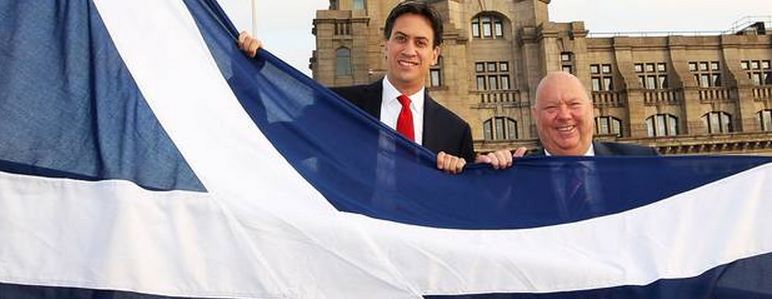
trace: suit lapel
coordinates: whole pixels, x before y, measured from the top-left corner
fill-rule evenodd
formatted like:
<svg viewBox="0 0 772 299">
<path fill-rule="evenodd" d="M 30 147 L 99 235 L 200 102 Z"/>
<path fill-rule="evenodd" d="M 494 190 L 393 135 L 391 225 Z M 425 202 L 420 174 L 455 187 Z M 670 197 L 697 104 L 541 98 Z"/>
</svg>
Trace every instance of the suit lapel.
<svg viewBox="0 0 772 299">
<path fill-rule="evenodd" d="M 424 106 L 422 142 L 425 147 L 432 149 L 438 148 L 437 143 L 440 142 L 437 134 L 443 129 L 437 127 L 439 122 L 429 120 L 434 120 L 438 119 L 439 105 L 425 92 Z"/>
<path fill-rule="evenodd" d="M 383 83 L 381 79 L 365 87 L 365 95 L 362 99 L 362 101 L 359 106 L 364 110 L 374 117 L 380 120 L 381 106 L 382 101 Z"/>
<path fill-rule="evenodd" d="M 526 155 L 527 156 L 539 157 L 546 156 L 544 149 L 540 147 L 538 147 L 535 149 L 527 152 Z"/>
<path fill-rule="evenodd" d="M 602 143 L 593 141 L 592 143 L 595 156 L 608 156 L 612 155 L 611 150 L 606 146 Z"/>
</svg>

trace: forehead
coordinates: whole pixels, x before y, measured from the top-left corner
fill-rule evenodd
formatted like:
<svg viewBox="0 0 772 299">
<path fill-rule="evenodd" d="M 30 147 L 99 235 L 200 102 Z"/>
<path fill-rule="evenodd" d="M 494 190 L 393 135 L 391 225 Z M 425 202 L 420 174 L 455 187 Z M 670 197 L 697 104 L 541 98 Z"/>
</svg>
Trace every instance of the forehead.
<svg viewBox="0 0 772 299">
<path fill-rule="evenodd" d="M 561 102 L 573 102 L 577 101 L 584 102 L 589 102 L 589 99 L 581 83 L 575 80 L 570 80 L 556 79 L 545 82 L 545 83 L 538 92 L 539 98 L 537 105 L 549 104 Z"/>
<path fill-rule="evenodd" d="M 430 21 L 425 16 L 417 14 L 407 13 L 401 15 L 395 20 L 391 35 L 393 36 L 398 33 L 414 37 L 432 40 L 433 36 L 433 32 Z"/>
</svg>

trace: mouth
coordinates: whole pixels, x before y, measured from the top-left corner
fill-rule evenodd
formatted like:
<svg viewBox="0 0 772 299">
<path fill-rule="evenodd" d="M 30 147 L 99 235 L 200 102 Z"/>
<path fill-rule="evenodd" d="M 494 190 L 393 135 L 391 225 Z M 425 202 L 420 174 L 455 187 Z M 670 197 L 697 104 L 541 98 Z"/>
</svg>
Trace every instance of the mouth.
<svg viewBox="0 0 772 299">
<path fill-rule="evenodd" d="M 420 64 L 416 61 L 402 60 L 397 60 L 398 64 L 403 67 L 413 67 L 418 65 Z"/>
<path fill-rule="evenodd" d="M 556 127 L 556 131 L 561 134 L 570 134 L 576 131 L 576 126 L 574 125 L 563 125 L 565 126 L 560 126 Z"/>
</svg>

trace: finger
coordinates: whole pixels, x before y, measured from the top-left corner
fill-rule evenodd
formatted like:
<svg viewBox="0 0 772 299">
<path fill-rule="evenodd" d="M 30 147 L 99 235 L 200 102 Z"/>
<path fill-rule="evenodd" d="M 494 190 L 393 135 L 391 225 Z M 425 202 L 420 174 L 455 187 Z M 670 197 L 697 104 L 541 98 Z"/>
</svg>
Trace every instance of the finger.
<svg viewBox="0 0 772 299">
<path fill-rule="evenodd" d="M 488 153 L 486 156 L 490 159 L 490 163 L 493 168 L 495 169 L 499 169 L 500 167 L 500 163 L 498 158 L 495 153 Z"/>
<path fill-rule="evenodd" d="M 258 49 L 259 45 L 256 39 L 249 39 L 247 45 L 247 53 L 248 53 L 250 57 L 255 57 L 256 53 Z"/>
<path fill-rule="evenodd" d="M 436 167 L 441 170 L 445 170 L 443 168 L 445 158 L 446 159 L 447 154 L 442 151 L 440 151 L 437 156 L 437 163 Z"/>
<path fill-rule="evenodd" d="M 248 35 L 246 31 L 243 31 L 239 34 L 238 39 L 238 43 L 240 47 L 244 42 L 247 36 Z"/>
<path fill-rule="evenodd" d="M 476 158 L 475 162 L 478 163 L 485 163 L 490 164 L 490 162 L 491 162 L 489 157 L 486 156 L 488 155 L 478 155 Z"/>
<path fill-rule="evenodd" d="M 449 155 L 447 159 L 444 161 L 443 168 L 446 172 L 451 173 L 452 173 L 453 169 L 452 167 L 456 162 L 458 158 L 451 155 Z"/>
<path fill-rule="evenodd" d="M 495 156 L 498 161 L 498 169 L 501 169 L 505 167 L 506 165 L 506 161 L 503 154 L 501 153 L 504 151 L 500 150 L 493 153 L 492 152 L 493 156 Z"/>
<path fill-rule="evenodd" d="M 512 164 L 512 156 L 509 150 L 501 150 L 496 152 L 496 154 L 500 162 L 502 168 L 507 168 L 511 166 Z"/>
<path fill-rule="evenodd" d="M 454 174 L 457 174 L 462 172 L 464 167 L 465 167 L 466 161 L 464 160 L 466 159 L 460 158 L 456 164 L 455 170 Z"/>
<path fill-rule="evenodd" d="M 527 148 L 523 147 L 520 147 L 516 149 L 514 154 L 513 155 L 514 158 L 519 158 L 524 156 L 527 151 Z"/>
</svg>

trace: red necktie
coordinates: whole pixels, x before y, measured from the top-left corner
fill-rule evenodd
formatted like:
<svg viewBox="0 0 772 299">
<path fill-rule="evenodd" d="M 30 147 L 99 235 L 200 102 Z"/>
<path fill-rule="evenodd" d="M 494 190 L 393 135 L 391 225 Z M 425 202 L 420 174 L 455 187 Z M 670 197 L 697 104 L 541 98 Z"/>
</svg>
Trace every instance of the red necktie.
<svg viewBox="0 0 772 299">
<path fill-rule="evenodd" d="M 401 95 L 397 98 L 402 106 L 397 122 L 397 131 L 410 140 L 415 142 L 414 133 L 413 120 L 412 113 L 410 109 L 410 105 L 411 101 L 410 98 L 404 95 Z"/>
</svg>

